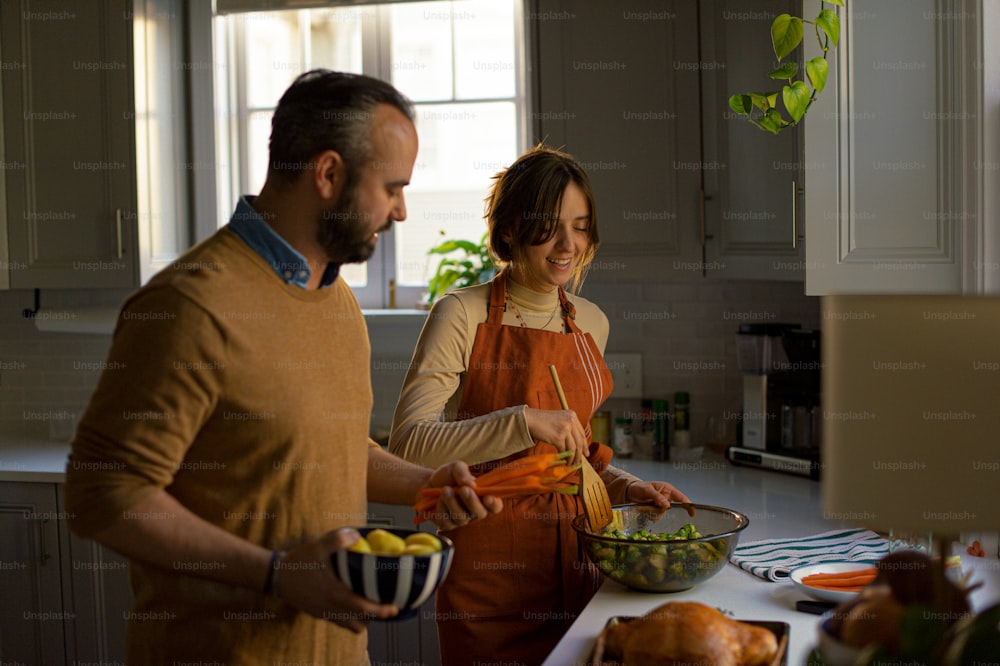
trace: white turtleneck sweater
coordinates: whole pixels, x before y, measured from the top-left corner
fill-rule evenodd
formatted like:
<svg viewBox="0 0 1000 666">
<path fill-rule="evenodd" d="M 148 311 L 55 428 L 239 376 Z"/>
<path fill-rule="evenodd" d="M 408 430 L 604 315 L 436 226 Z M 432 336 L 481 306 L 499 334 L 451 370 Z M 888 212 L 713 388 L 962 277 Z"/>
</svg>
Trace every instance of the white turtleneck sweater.
<svg viewBox="0 0 1000 666">
<path fill-rule="evenodd" d="M 419 337 L 395 412 L 389 443 L 391 452 L 405 459 L 433 468 L 459 458 L 471 465 L 505 457 L 534 445 L 524 418 L 525 405 L 515 406 L 470 419 L 455 420 L 463 392 L 465 378 L 478 325 L 486 321 L 490 288 L 488 283 L 454 291 L 441 298 L 433 307 Z M 528 328 L 563 331 L 557 290 L 545 293 L 535 291 L 508 279 L 508 293 L 515 306 L 504 313 L 503 325 L 520 326 L 522 320 Z M 608 338 L 609 324 L 606 315 L 594 304 L 580 296 L 568 295 L 576 310 L 575 323 L 581 331 L 590 333 L 602 355 Z M 625 487 L 637 478 L 610 466 L 605 476 L 613 502 L 623 503 Z"/>
</svg>

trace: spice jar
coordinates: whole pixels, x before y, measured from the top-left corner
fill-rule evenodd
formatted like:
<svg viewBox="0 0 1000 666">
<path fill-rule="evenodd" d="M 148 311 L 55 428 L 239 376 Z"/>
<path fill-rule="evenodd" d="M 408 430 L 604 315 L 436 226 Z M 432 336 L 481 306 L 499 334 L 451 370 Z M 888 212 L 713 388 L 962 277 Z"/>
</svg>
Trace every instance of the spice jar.
<svg viewBox="0 0 1000 666">
<path fill-rule="evenodd" d="M 674 430 L 673 447 L 686 449 L 691 447 L 690 418 L 690 407 L 689 403 L 690 397 L 688 392 L 683 391 L 674 393 Z"/>
<path fill-rule="evenodd" d="M 619 457 L 626 458 L 631 458 L 633 451 L 633 440 L 631 423 L 630 419 L 622 417 L 615 418 L 614 437 L 614 450 Z"/>
</svg>

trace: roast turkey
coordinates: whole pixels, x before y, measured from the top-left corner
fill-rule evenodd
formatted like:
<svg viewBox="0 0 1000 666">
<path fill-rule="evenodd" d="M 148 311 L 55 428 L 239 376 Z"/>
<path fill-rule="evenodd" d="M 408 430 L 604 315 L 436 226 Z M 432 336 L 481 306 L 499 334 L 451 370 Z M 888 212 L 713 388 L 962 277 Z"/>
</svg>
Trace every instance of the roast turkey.
<svg viewBox="0 0 1000 666">
<path fill-rule="evenodd" d="M 766 629 L 730 619 L 716 609 L 700 603 L 679 601 L 665 603 L 640 618 L 615 624 L 606 629 L 599 640 L 598 651 L 603 647 L 603 655 L 594 652 L 597 662 L 616 662 L 624 666 L 659 666 L 689 664 L 724 666 L 765 666 L 774 662 L 778 653 L 778 645 L 774 633 Z"/>
</svg>

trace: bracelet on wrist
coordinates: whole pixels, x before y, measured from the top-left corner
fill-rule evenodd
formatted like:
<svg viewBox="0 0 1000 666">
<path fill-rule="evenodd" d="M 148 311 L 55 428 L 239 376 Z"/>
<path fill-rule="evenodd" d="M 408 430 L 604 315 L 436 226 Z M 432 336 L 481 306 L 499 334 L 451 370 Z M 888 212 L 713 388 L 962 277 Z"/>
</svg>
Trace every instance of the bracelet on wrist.
<svg viewBox="0 0 1000 666">
<path fill-rule="evenodd" d="M 278 597 L 278 573 L 285 556 L 285 551 L 274 550 L 271 555 L 263 590 L 264 594 L 268 594 L 275 597 Z"/>
</svg>

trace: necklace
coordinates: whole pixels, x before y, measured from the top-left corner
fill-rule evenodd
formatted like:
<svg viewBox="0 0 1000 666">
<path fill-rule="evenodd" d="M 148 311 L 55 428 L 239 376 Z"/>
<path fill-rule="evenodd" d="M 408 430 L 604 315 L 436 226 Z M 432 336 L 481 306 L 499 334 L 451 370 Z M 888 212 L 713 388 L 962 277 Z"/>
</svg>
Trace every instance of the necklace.
<svg viewBox="0 0 1000 666">
<path fill-rule="evenodd" d="M 505 292 L 505 301 L 509 304 L 511 309 L 521 328 L 528 328 L 519 310 L 511 298 L 509 291 Z M 550 325 L 559 309 L 561 305 L 557 298 L 556 305 L 545 324 L 538 328 L 545 329 Z"/>
</svg>

